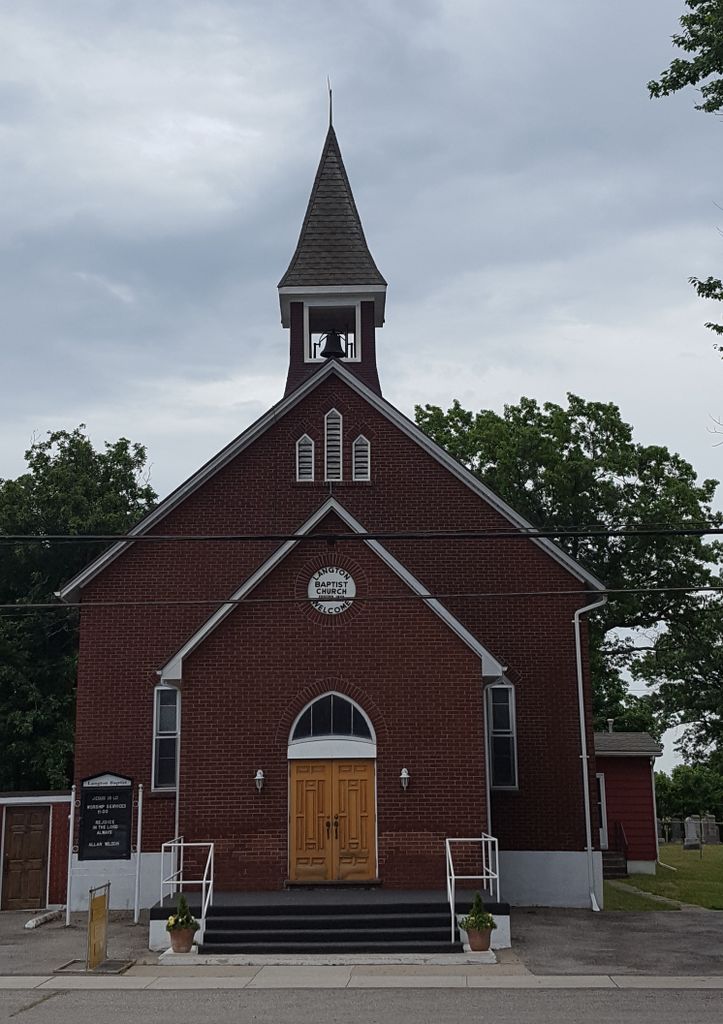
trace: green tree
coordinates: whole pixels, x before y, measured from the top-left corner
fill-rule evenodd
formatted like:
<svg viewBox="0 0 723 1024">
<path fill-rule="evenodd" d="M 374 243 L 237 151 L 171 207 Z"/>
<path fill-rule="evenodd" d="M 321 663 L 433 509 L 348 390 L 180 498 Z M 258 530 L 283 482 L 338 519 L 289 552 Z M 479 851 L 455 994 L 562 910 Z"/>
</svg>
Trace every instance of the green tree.
<svg viewBox="0 0 723 1024">
<path fill-rule="evenodd" d="M 670 774 L 655 772 L 656 788 L 656 802 L 659 817 L 684 818 L 690 815 L 711 813 L 719 821 L 723 820 L 723 776 L 708 764 L 677 765 Z"/>
<path fill-rule="evenodd" d="M 78 616 L 76 611 L 23 609 L 23 605 L 53 601 L 54 592 L 107 546 L 84 543 L 27 543 L 1 542 L 2 534 L 102 534 L 123 532 L 152 507 L 156 496 L 144 476 L 146 453 L 144 447 L 122 438 L 97 452 L 82 425 L 74 430 L 50 432 L 45 440 L 35 442 L 26 453 L 27 471 L 16 479 L 0 480 L 0 603 L 15 603 L 19 608 L 0 613 L 0 789 L 61 787 L 71 776 Z"/>
<path fill-rule="evenodd" d="M 681 32 L 673 35 L 672 42 L 691 57 L 675 58 L 667 69 L 662 72 L 658 81 L 650 81 L 647 86 L 651 97 L 668 96 L 690 85 L 700 85 L 702 103 L 696 104 L 695 109 L 717 114 L 723 109 L 723 0 L 685 0 L 685 5 L 689 10 L 680 17 Z M 703 280 L 693 276 L 690 280 L 701 298 L 723 301 L 723 283 L 720 279 L 710 276 Z M 705 326 L 723 336 L 723 325 L 709 322 Z M 717 345 L 718 350 L 723 352 L 723 345 Z"/>
<path fill-rule="evenodd" d="M 591 528 L 614 529 L 661 525 L 670 527 L 722 522 L 723 517 L 711 509 L 717 481 L 699 481 L 690 463 L 664 447 L 638 444 L 614 403 L 589 402 L 569 394 L 567 408 L 526 398 L 505 407 L 502 415 L 487 409 L 473 414 L 455 401 L 447 412 L 436 406 L 415 407 L 416 422 L 431 437 L 536 526 L 548 529 Z M 692 595 L 649 590 L 656 587 L 701 587 L 710 584 L 717 548 L 698 537 L 643 535 L 624 537 L 560 537 L 560 546 L 614 590 L 648 590 L 615 594 L 604 608 L 591 616 L 590 626 L 595 718 L 599 728 L 609 716 L 616 719 L 616 728 L 647 729 L 658 735 L 665 724 L 660 703 L 652 695 L 637 699 L 629 695 L 624 673 L 639 656 L 640 638 L 621 636 L 619 629 L 634 626 L 651 632 L 643 646 L 656 647 L 661 626 L 700 606 L 700 599 Z"/>
<path fill-rule="evenodd" d="M 632 668 L 635 676 L 656 687 L 656 698 L 670 723 L 687 727 L 680 745 L 687 760 L 699 760 L 706 758 L 711 750 L 723 750 L 723 599 L 717 593 L 681 609 L 681 613 L 668 622 L 666 631 L 659 637 L 653 650 L 645 654 Z"/>
<path fill-rule="evenodd" d="M 664 772 L 659 772 L 655 771 L 655 791 L 657 816 L 660 818 L 671 818 L 677 816 L 674 809 L 675 805 L 673 795 L 673 788 L 671 778 Z"/>
</svg>

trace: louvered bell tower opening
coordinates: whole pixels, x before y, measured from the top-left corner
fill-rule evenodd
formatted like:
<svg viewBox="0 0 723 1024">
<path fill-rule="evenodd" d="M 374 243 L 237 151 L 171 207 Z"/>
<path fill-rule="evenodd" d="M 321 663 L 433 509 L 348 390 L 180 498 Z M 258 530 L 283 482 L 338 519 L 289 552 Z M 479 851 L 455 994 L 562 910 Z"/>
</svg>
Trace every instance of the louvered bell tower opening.
<svg viewBox="0 0 723 1024">
<path fill-rule="evenodd" d="M 361 357 L 360 332 L 360 304 L 346 305 L 317 305 L 305 303 L 305 360 L 309 362 L 325 362 L 323 354 L 327 336 L 331 332 L 336 332 L 340 337 L 343 354 L 340 358 L 344 361 L 358 362 Z"/>
</svg>

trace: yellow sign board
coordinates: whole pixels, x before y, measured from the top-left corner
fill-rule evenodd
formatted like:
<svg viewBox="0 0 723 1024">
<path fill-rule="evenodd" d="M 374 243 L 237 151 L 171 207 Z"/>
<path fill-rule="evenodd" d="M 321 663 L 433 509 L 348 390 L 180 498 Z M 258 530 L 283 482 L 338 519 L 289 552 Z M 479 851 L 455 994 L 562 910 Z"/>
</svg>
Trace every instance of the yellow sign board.
<svg viewBox="0 0 723 1024">
<path fill-rule="evenodd" d="M 107 884 L 98 888 L 89 890 L 89 904 L 86 970 L 94 970 L 107 959 L 107 939 L 110 884 Z"/>
</svg>

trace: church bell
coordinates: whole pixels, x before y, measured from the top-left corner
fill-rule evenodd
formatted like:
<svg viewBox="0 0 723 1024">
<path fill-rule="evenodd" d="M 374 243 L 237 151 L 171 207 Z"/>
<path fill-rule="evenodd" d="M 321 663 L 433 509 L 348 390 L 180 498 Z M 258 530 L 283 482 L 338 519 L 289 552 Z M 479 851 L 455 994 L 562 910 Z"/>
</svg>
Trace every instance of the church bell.
<svg viewBox="0 0 723 1024">
<path fill-rule="evenodd" d="M 339 332 L 335 330 L 330 330 L 324 337 L 324 346 L 319 355 L 325 359 L 344 358 L 345 354 L 345 350 Z"/>
</svg>

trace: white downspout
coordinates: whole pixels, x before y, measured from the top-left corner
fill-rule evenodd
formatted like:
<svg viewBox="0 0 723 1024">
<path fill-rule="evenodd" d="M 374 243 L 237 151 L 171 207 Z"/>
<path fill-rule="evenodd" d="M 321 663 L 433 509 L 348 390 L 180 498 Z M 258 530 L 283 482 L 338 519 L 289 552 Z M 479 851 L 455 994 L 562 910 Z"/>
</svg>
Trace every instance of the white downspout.
<svg viewBox="0 0 723 1024">
<path fill-rule="evenodd" d="M 590 807 L 589 772 L 583 673 L 580 628 L 580 615 L 591 611 L 603 606 L 607 601 L 606 595 L 598 600 L 576 610 L 573 619 L 575 638 L 578 702 L 583 790 L 586 837 L 586 847 L 589 894 L 592 910 L 598 912 L 600 908 L 595 895 L 591 820 Z"/>
<path fill-rule="evenodd" d="M 482 689 L 483 709 L 483 722 L 485 754 L 486 803 L 487 815 L 486 827 L 488 834 L 492 835 L 491 779 L 490 744 L 488 713 L 488 707 L 487 688 L 491 681 L 483 681 Z"/>
</svg>

